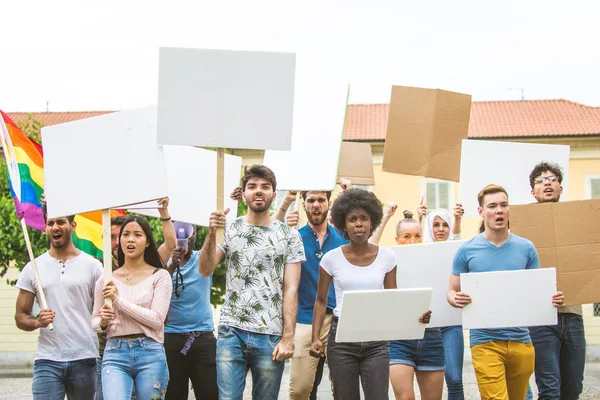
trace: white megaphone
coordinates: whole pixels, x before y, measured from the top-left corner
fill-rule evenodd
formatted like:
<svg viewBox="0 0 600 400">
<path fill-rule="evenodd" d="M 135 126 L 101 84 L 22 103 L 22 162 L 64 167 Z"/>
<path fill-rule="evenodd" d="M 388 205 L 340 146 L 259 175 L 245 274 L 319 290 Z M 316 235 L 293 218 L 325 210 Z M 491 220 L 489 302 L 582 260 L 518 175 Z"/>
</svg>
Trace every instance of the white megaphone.
<svg viewBox="0 0 600 400">
<path fill-rule="evenodd" d="M 176 233 L 177 241 L 177 247 L 183 248 L 187 253 L 188 247 L 188 239 L 193 235 L 194 231 L 193 226 L 188 223 L 177 221 L 173 223 Z"/>
</svg>

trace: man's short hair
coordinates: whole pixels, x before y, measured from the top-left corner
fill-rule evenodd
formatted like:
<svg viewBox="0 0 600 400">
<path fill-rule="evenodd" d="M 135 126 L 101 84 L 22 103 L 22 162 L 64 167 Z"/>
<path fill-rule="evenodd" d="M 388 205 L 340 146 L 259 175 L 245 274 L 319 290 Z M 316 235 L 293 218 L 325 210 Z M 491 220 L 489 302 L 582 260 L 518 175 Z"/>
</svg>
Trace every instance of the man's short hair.
<svg viewBox="0 0 600 400">
<path fill-rule="evenodd" d="M 42 208 L 42 212 L 45 225 L 47 222 L 47 207 L 46 203 L 43 203 Z M 70 215 L 63 218 L 65 218 L 70 222 L 68 223 L 73 223 L 74 221 L 75 215 Z"/>
<path fill-rule="evenodd" d="M 543 161 L 537 164 L 534 168 L 530 174 L 529 179 L 531 188 L 533 189 L 535 184 L 535 179 L 539 177 L 543 172 L 549 171 L 555 175 L 558 178 L 559 184 L 562 184 L 563 176 L 562 170 L 560 166 L 555 163 L 551 163 Z"/>
<path fill-rule="evenodd" d="M 331 197 L 332 191 L 326 191 L 314 190 L 311 190 L 307 191 L 302 191 L 301 194 L 303 200 L 305 201 L 307 196 L 309 192 L 320 193 L 325 193 L 326 196 L 328 201 L 329 201 Z"/>
<path fill-rule="evenodd" d="M 508 199 L 508 194 L 504 188 L 498 185 L 492 184 L 486 186 L 479 192 L 478 197 L 478 202 L 480 207 L 483 207 L 483 201 L 485 196 L 488 195 L 498 193 L 505 193 Z"/>
<path fill-rule="evenodd" d="M 270 183 L 272 187 L 274 192 L 276 191 L 276 178 L 274 172 L 269 168 L 263 165 L 253 165 L 249 167 L 247 165 L 244 169 L 244 174 L 241 181 L 241 185 L 243 192 L 248 182 L 248 181 L 254 178 L 262 178 L 266 180 Z"/>
<path fill-rule="evenodd" d="M 111 218 L 111 225 L 120 226 L 122 226 L 124 223 L 126 219 L 124 216 L 120 215 L 119 216 Z"/>
</svg>

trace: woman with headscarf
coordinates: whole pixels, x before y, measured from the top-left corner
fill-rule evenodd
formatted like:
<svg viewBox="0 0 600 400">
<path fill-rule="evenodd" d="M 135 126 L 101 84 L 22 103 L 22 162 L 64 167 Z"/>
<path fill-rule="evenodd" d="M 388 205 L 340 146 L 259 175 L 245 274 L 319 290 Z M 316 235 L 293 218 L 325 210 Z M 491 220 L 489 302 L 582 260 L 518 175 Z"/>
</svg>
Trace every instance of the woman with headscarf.
<svg viewBox="0 0 600 400">
<path fill-rule="evenodd" d="M 462 380 L 462 373 L 464 350 L 464 339 L 462 326 L 458 325 L 457 326 L 441 327 L 444 350 L 444 355 L 446 367 L 445 372 L 445 378 L 448 391 L 448 400 L 464 400 L 464 394 Z M 425 205 L 421 204 L 418 211 L 420 216 L 426 215 L 423 230 L 423 242 L 440 242 L 448 240 L 460 240 L 461 224 L 461 220 L 464 213 L 462 206 L 458 203 L 454 208 L 452 217 L 446 209 L 437 209 L 432 211 L 427 214 L 427 209 Z"/>
</svg>

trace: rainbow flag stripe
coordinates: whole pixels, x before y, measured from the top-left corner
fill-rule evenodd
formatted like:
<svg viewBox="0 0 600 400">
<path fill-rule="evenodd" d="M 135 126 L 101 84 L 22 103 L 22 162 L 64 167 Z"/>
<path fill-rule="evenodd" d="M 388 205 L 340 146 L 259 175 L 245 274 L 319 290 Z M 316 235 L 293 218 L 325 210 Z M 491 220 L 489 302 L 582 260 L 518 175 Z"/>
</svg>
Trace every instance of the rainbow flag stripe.
<svg viewBox="0 0 600 400">
<path fill-rule="evenodd" d="M 19 219 L 25 218 L 26 225 L 39 230 L 44 230 L 44 221 L 40 201 L 44 183 L 43 172 L 43 152 L 41 146 L 26 136 L 18 127 L 4 112 L 0 111 L 2 118 L 1 128 L 5 146 L 4 150 L 7 161 L 10 191 L 15 203 L 16 211 Z"/>
<path fill-rule="evenodd" d="M 0 132 L 5 140 L 0 143 L 6 143 L 4 150 L 6 157 L 9 174 L 9 185 L 19 219 L 25 218 L 26 225 L 44 232 L 45 226 L 41 205 L 41 196 L 44 186 L 44 167 L 42 147 L 23 133 L 18 127 L 4 112 L 0 111 L 1 118 L 0 125 Z M 73 242 L 76 247 L 94 257 L 102 258 L 102 215 L 100 210 L 88 213 L 80 214 L 75 216 L 76 228 L 73 234 Z M 111 210 L 111 218 L 120 215 L 126 215 L 123 210 Z"/>
</svg>

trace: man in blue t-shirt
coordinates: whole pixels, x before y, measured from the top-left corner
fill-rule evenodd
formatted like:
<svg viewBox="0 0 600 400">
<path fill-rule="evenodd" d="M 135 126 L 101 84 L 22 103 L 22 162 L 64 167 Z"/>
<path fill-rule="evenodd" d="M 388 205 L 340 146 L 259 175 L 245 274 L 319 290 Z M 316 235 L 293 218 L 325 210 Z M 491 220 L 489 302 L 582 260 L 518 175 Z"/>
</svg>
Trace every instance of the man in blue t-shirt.
<svg viewBox="0 0 600 400">
<path fill-rule="evenodd" d="M 298 291 L 298 312 L 295 336 L 295 350 L 291 363 L 289 395 L 291 399 L 316 399 L 316 390 L 322 377 L 324 358 L 313 358 L 309 353 L 312 343 L 312 321 L 314 304 L 317 292 L 320 262 L 323 255 L 329 251 L 348 243 L 335 227 L 328 224 L 327 218 L 331 202 L 331 191 L 309 191 L 302 192 L 303 206 L 309 222 L 299 230 L 303 243 L 306 259 L 301 265 L 301 276 Z M 334 309 L 336 305 L 334 288 L 332 284 L 328 296 L 327 312 L 321 333 L 321 341 L 326 344 Z M 298 220 L 298 211 L 293 211 L 288 214 L 288 224 L 295 225 Z M 290 198 L 281 207 L 289 206 Z"/>
<path fill-rule="evenodd" d="M 471 297 L 460 290 L 460 273 L 535 269 L 539 268 L 539 261 L 536 249 L 530 241 L 510 233 L 509 228 L 510 207 L 505 189 L 496 185 L 488 185 L 478 195 L 479 213 L 483 220 L 485 230 L 461 246 L 455 255 L 448 294 L 448 301 L 453 307 L 462 308 L 471 303 Z M 529 379 L 534 369 L 534 350 L 527 327 L 497 329 L 471 329 L 470 336 L 472 358 L 480 393 L 482 399 L 525 399 Z M 564 296 L 558 291 L 552 298 L 553 305 L 557 307 L 563 304 Z"/>
<path fill-rule="evenodd" d="M 165 327 L 165 339 L 164 344 L 170 377 L 166 395 L 168 399 L 187 399 L 189 392 L 189 383 L 191 379 L 196 399 L 218 399 L 216 364 L 216 339 L 214 335 L 214 325 L 210 299 L 212 283 L 212 274 L 206 277 L 202 276 L 199 269 L 199 251 L 194 250 L 196 238 L 196 227 L 190 224 L 178 222 L 182 227 L 186 226 L 185 230 L 194 232 L 188 239 L 187 248 L 178 247 L 173 251 L 172 258 L 168 264 L 168 269 L 172 277 L 173 291 Z"/>
</svg>

